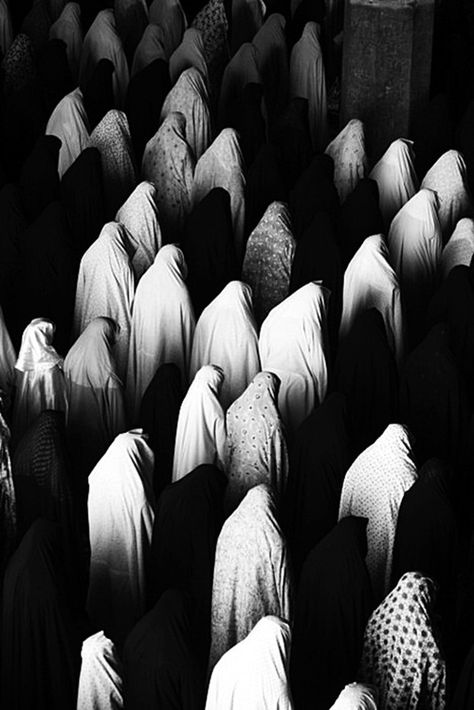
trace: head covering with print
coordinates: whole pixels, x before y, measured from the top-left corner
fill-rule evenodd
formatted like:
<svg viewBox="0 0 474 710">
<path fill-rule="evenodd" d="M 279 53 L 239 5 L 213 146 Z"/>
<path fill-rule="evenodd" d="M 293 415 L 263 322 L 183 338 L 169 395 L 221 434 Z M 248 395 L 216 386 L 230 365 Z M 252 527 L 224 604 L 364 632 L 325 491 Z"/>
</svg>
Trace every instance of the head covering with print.
<svg viewBox="0 0 474 710">
<path fill-rule="evenodd" d="M 365 137 L 364 124 L 358 119 L 351 119 L 337 136 L 326 147 L 325 152 L 334 160 L 334 183 L 337 190 L 341 204 L 354 189 L 360 180 L 365 177 L 368 167 L 368 161 L 365 149 Z"/>
<path fill-rule="evenodd" d="M 447 278 L 449 273 L 455 266 L 462 265 L 469 266 L 474 254 L 474 220 L 465 216 L 457 222 L 456 226 L 444 248 L 441 255 L 440 268 L 440 275 L 443 279 Z"/>
</svg>

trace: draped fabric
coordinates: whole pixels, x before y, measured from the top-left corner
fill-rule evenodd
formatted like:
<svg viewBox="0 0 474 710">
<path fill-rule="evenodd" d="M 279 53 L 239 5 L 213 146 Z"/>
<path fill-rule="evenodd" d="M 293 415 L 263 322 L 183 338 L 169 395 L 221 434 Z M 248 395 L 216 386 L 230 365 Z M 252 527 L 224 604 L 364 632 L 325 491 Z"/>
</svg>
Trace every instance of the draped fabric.
<svg viewBox="0 0 474 710">
<path fill-rule="evenodd" d="M 248 170 L 247 174 L 245 198 L 246 210 L 246 233 L 250 234 L 257 225 L 268 206 L 275 201 L 286 201 L 288 196 L 285 181 L 285 177 L 278 161 L 278 151 L 272 143 L 263 143 Z"/>
<path fill-rule="evenodd" d="M 1 0 L 0 5 L 0 51 L 3 59 L 6 55 L 11 44 L 14 38 L 12 23 L 9 9 L 6 0 Z"/>
<path fill-rule="evenodd" d="M 137 287 L 133 307 L 129 345 L 127 375 L 127 392 L 130 406 L 135 420 L 138 412 L 142 396 L 149 384 L 156 370 L 162 363 L 175 363 L 180 369 L 183 384 L 187 382 L 187 375 L 191 357 L 191 351 L 195 322 L 192 304 L 185 282 L 187 270 L 182 251 L 176 245 L 165 245 L 158 253 L 153 264 L 143 276 Z"/>
<path fill-rule="evenodd" d="M 80 154 L 89 144 L 88 120 L 82 98 L 82 91 L 77 87 L 74 91 L 64 97 L 55 108 L 46 126 L 46 135 L 56 135 L 61 141 L 61 147 L 59 155 L 58 171 L 60 179 Z"/>
<path fill-rule="evenodd" d="M 196 15 L 191 26 L 201 31 L 204 43 L 205 56 L 209 69 L 210 80 L 211 86 L 215 87 L 220 73 L 228 55 L 227 37 L 228 33 L 228 22 L 223 0 L 209 0 L 204 6 Z"/>
<path fill-rule="evenodd" d="M 264 3 L 260 0 L 232 0 L 231 7 L 230 34 L 230 47 L 231 53 L 234 57 L 244 43 L 250 43 L 257 32 L 262 26 L 266 7 Z"/>
<path fill-rule="evenodd" d="M 375 601 L 382 599 L 390 587 L 394 543 L 398 512 L 404 494 L 417 479 L 417 472 L 413 457 L 410 436 L 407 428 L 400 424 L 389 424 L 382 435 L 370 446 L 358 456 L 347 472 L 343 484 L 339 509 L 339 520 L 352 515 L 368 518 L 367 535 L 367 543 L 368 549 L 366 559 L 374 593 Z"/>
<path fill-rule="evenodd" d="M 148 24 L 148 7 L 147 0 L 114 0 L 113 5 L 117 31 L 121 39 L 128 62 L 132 60 L 136 48 Z"/>
<path fill-rule="evenodd" d="M 339 199 L 342 204 L 350 193 L 354 190 L 360 180 L 364 178 L 368 169 L 368 161 L 365 148 L 365 136 L 364 125 L 359 119 L 351 119 L 342 130 L 327 146 L 324 152 L 334 160 L 334 183 L 339 195 Z"/>
<path fill-rule="evenodd" d="M 347 685 L 340 693 L 336 701 L 329 710 L 377 710 L 378 691 L 375 686 L 353 682 Z"/>
<path fill-rule="evenodd" d="M 309 129 L 308 114 L 308 98 L 297 96 L 289 101 L 285 109 L 274 122 L 269 133 L 270 143 L 275 147 L 281 167 L 286 189 L 292 188 L 298 178 L 310 163 L 313 153 Z"/>
<path fill-rule="evenodd" d="M 237 710 L 244 707 L 250 710 L 292 710 L 293 704 L 288 679 L 288 669 L 291 639 L 291 630 L 289 624 L 275 616 L 270 615 L 262 618 L 244 639 L 227 651 L 214 668 L 210 681 L 206 703 L 206 710 L 217 710 L 224 707 L 230 710 Z"/>
<path fill-rule="evenodd" d="M 14 384 L 15 374 L 15 366 L 17 359 L 16 353 L 9 335 L 1 307 L 0 308 L 0 397 L 4 410 L 8 410 L 10 406 L 11 402 L 12 389 Z M 1 421 L 1 406 L 0 408 L 0 423 Z"/>
<path fill-rule="evenodd" d="M 122 664 L 113 642 L 104 635 L 103 631 L 99 631 L 86 639 L 82 645 L 81 655 L 82 659 L 77 700 L 77 710 L 123 710 L 123 695 Z"/>
<path fill-rule="evenodd" d="M 13 343 L 17 346 L 21 336 L 17 319 L 18 306 L 15 294 L 18 276 L 20 275 L 22 266 L 21 257 L 21 246 L 22 234 L 26 230 L 28 221 L 22 203 L 22 195 L 18 186 L 10 183 L 3 186 L 0 191 L 0 219 L 2 226 L 0 237 L 0 245 L 2 256 L 0 263 L 0 300 L 2 311 L 2 320 L 6 321 Z M 9 368 L 12 372 L 17 355 L 8 355 L 7 341 L 2 339 L 4 343 L 3 364 L 0 386 L 3 390 L 8 389 L 6 374 Z"/>
<path fill-rule="evenodd" d="M 120 648 L 126 636 L 145 611 L 146 595 L 146 563 L 150 545 L 154 516 L 154 498 L 152 485 L 153 469 L 153 453 L 140 429 L 118 435 L 89 476 L 88 518 L 91 552 L 87 610 L 92 621 Z"/>
<path fill-rule="evenodd" d="M 474 654 L 474 648 L 471 648 L 466 658 L 463 666 L 455 689 L 450 707 L 453 710 L 468 710 L 472 705 L 474 694 L 473 674 Z"/>
<path fill-rule="evenodd" d="M 116 101 L 114 96 L 113 77 L 115 71 L 113 62 L 107 58 L 101 58 L 94 67 L 89 78 L 82 89 L 84 105 L 86 110 L 89 121 L 89 131 L 92 132 L 110 110 L 115 109 Z"/>
<path fill-rule="evenodd" d="M 164 30 L 159 26 L 155 24 L 148 24 L 144 31 L 142 36 L 135 50 L 131 72 L 132 79 L 137 74 L 148 66 L 157 59 L 167 61 L 167 57 L 165 49 L 166 40 Z"/>
<path fill-rule="evenodd" d="M 262 323 L 273 308 L 279 304 L 288 296 L 291 270 L 296 244 L 292 231 L 291 217 L 287 205 L 281 202 L 272 202 L 267 208 L 259 223 L 252 232 L 247 242 L 242 269 L 242 279 L 251 286 L 254 300 L 255 317 L 258 325 Z"/>
<path fill-rule="evenodd" d="M 362 680 L 377 685 L 380 695 L 380 707 L 395 708 L 402 707 L 412 710 L 423 706 L 438 710 L 446 708 L 446 670 L 445 663 L 438 645 L 432 619 L 432 610 L 435 594 L 435 586 L 432 580 L 416 572 L 408 572 L 401 578 L 396 587 L 372 614 L 366 627 L 361 667 Z"/>
<path fill-rule="evenodd" d="M 81 8 L 79 2 L 67 2 L 58 18 L 51 26 L 49 32 L 49 39 L 59 39 L 65 42 L 69 68 L 74 81 L 77 82 L 78 78 L 83 42 L 83 38 L 81 22 Z"/>
<path fill-rule="evenodd" d="M 288 472 L 288 455 L 284 427 L 278 411 L 277 402 L 279 383 L 277 376 L 269 372 L 258 372 L 243 394 L 231 405 L 226 414 L 227 448 L 226 472 L 228 479 L 226 494 L 226 512 L 233 512 L 245 496 L 248 490 L 264 482 L 274 490 L 278 503 L 284 500 Z"/>
<path fill-rule="evenodd" d="M 135 250 L 132 260 L 132 265 L 137 283 L 148 268 L 152 265 L 157 254 L 162 245 L 162 238 L 158 210 L 156 202 L 156 188 L 150 182 L 144 181 L 139 184 L 117 212 L 115 219 L 126 228 L 129 241 Z"/>
<path fill-rule="evenodd" d="M 389 229 L 392 219 L 399 211 L 417 192 L 419 184 L 414 164 L 413 142 L 406 139 L 398 139 L 393 141 L 371 171 L 369 177 L 377 182 L 378 187 L 380 208 L 384 222 L 385 232 Z"/>
<path fill-rule="evenodd" d="M 365 627 L 373 608 L 371 581 L 365 564 L 367 519 L 349 516 L 340 521 L 332 531 L 311 550 L 304 564 L 296 598 L 291 663 L 291 680 L 296 706 L 303 709 L 326 710 L 336 699 L 340 688 L 356 676 L 362 650 Z"/>
<path fill-rule="evenodd" d="M 187 27 L 187 19 L 179 0 L 153 0 L 149 8 L 149 22 L 161 27 L 163 31 L 165 55 L 168 60 L 179 44 Z"/>
<path fill-rule="evenodd" d="M 327 107 L 324 60 L 320 43 L 320 31 L 316 22 L 306 22 L 300 38 L 293 47 L 290 57 L 289 86 L 289 98 L 300 97 L 308 99 L 308 117 L 310 134 L 313 150 L 323 150 L 327 143 L 328 130 L 327 123 Z"/>
<path fill-rule="evenodd" d="M 4 88 L 5 96 L 19 92 L 33 83 L 36 77 L 36 62 L 35 49 L 31 40 L 27 34 L 20 31 L 13 40 L 3 60 L 4 84 Z"/>
<path fill-rule="evenodd" d="M 209 95 L 204 76 L 198 68 L 192 67 L 183 70 L 164 102 L 161 114 L 162 120 L 174 112 L 181 113 L 185 118 L 185 138 L 196 161 L 200 158 L 210 145 L 212 136 L 211 116 L 209 102 Z"/>
<path fill-rule="evenodd" d="M 278 405 L 283 420 L 292 433 L 316 405 L 324 400 L 327 387 L 327 366 L 326 357 L 327 347 L 326 316 L 329 291 L 319 284 L 312 282 L 299 289 L 272 310 L 263 323 L 260 331 L 259 348 L 262 369 L 275 373 L 281 381 L 278 399 Z"/>
<path fill-rule="evenodd" d="M 193 67 L 198 70 L 204 81 L 204 85 L 209 88 L 209 74 L 205 56 L 205 50 L 203 37 L 201 31 L 193 27 L 189 27 L 184 33 L 181 43 L 174 51 L 169 60 L 170 79 L 173 86 L 175 85 L 182 73 L 187 69 Z"/>
<path fill-rule="evenodd" d="M 126 421 L 123 385 L 117 374 L 113 348 L 117 333 L 117 326 L 111 318 L 99 317 L 92 319 L 69 351 L 64 363 L 68 402 L 67 421 L 67 431 L 75 468 L 83 480 L 88 475 L 117 435 L 126 430 Z"/>
<path fill-rule="evenodd" d="M 39 137 L 33 149 L 23 163 L 18 182 L 22 197 L 24 211 L 30 222 L 37 218 L 48 205 L 58 197 L 59 187 L 58 160 L 61 144 L 59 139 L 55 136 L 44 135 Z"/>
<path fill-rule="evenodd" d="M 225 411 L 243 392 L 252 379 L 260 369 L 260 363 L 258 351 L 258 337 L 252 307 L 252 292 L 249 286 L 239 281 L 231 281 L 222 291 L 204 310 L 198 320 L 193 340 L 189 374 L 191 381 L 202 365 L 213 364 L 223 369 L 224 379 L 220 394 L 220 401 Z"/>
<path fill-rule="evenodd" d="M 287 103 L 289 78 L 289 64 L 285 33 L 286 21 L 282 14 L 274 13 L 267 16 L 262 26 L 254 36 L 252 42 L 256 50 L 256 58 L 258 70 L 263 85 L 266 114 L 269 124 L 273 123 L 282 112 Z"/>
<path fill-rule="evenodd" d="M 451 270 L 456 266 L 463 265 L 469 266 L 474 254 L 474 220 L 470 218 L 464 217 L 457 222 L 456 226 L 444 248 L 441 254 L 440 267 L 440 274 L 443 279 L 446 279 Z"/>
<path fill-rule="evenodd" d="M 117 373 L 122 380 L 126 371 L 131 323 L 131 313 L 135 288 L 134 276 L 130 258 L 126 231 L 121 225 L 112 222 L 105 224 L 99 236 L 82 257 L 77 283 L 73 330 L 76 339 L 95 317 L 110 317 L 119 328 L 115 345 L 115 354 L 117 365 Z"/>
<path fill-rule="evenodd" d="M 10 455 L 10 444 L 11 434 L 10 429 L 4 416 L 4 403 L 0 399 L 0 531 L 1 535 L 0 556 L 0 574 L 4 575 L 7 563 L 11 555 L 14 550 L 17 539 L 17 514 L 16 497 L 14 483 L 12 476 L 12 467 Z"/>
<path fill-rule="evenodd" d="M 343 264 L 347 265 L 367 237 L 383 233 L 384 229 L 383 220 L 379 205 L 379 193 L 376 181 L 363 177 L 341 207 L 337 220 L 340 246 Z"/>
<path fill-rule="evenodd" d="M 201 464 L 215 464 L 224 471 L 226 439 L 225 417 L 219 397 L 224 377 L 222 369 L 212 364 L 203 366 L 196 374 L 188 390 L 180 408 L 176 434 L 172 477 L 174 481 L 180 479 Z"/>
<path fill-rule="evenodd" d="M 186 139 L 186 118 L 182 113 L 174 112 L 168 114 L 153 137 L 146 144 L 141 168 L 142 178 L 153 183 L 156 189 L 156 200 L 160 216 L 160 223 L 166 242 L 180 241 L 185 219 L 191 209 L 192 202 L 193 179 L 195 164 L 195 159 L 190 146 Z"/>
<path fill-rule="evenodd" d="M 270 615 L 280 616 L 282 620 L 291 622 L 291 583 L 287 547 L 277 519 L 275 501 L 270 488 L 263 483 L 250 490 L 233 514 L 225 522 L 217 542 L 212 594 L 211 629 L 211 645 L 209 663 L 209 672 L 231 647 L 243 640 L 262 617 Z"/>
<path fill-rule="evenodd" d="M 251 42 L 245 42 L 239 48 L 227 65 L 223 73 L 219 97 L 218 114 L 218 124 L 222 129 L 234 124 L 234 113 L 246 85 L 250 83 L 256 84 L 260 84 L 261 80 L 257 63 L 257 54 L 256 49 Z"/>
<path fill-rule="evenodd" d="M 311 223 L 318 212 L 325 212 L 336 220 L 340 208 L 338 194 L 333 181 L 334 173 L 334 163 L 332 158 L 325 154 L 317 154 L 306 168 L 299 176 L 289 196 L 289 204 L 293 219 L 295 237 L 299 239 L 306 229 Z"/>
</svg>

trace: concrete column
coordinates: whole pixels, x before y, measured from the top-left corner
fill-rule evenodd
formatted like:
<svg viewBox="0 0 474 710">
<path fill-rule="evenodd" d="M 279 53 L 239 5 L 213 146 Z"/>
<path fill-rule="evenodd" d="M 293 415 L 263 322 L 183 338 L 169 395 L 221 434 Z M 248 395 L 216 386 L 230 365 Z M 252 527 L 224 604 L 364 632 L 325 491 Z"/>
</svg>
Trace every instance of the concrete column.
<svg viewBox="0 0 474 710">
<path fill-rule="evenodd" d="M 343 59 L 340 120 L 343 127 L 351 118 L 358 118 L 365 122 L 367 145 L 372 162 L 377 161 L 393 139 L 409 136 L 410 127 L 419 112 L 428 103 L 429 95 L 435 0 L 346 0 L 344 24 Z"/>
</svg>

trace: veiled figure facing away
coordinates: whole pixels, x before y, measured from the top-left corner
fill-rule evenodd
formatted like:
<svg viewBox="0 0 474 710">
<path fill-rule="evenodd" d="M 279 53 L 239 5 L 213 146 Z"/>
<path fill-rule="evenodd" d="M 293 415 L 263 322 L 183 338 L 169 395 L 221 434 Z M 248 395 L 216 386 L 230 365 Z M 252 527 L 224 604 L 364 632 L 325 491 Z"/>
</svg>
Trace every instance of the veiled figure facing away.
<svg viewBox="0 0 474 710">
<path fill-rule="evenodd" d="M 201 31 L 193 27 L 189 27 L 184 33 L 180 44 L 175 50 L 169 59 L 169 65 L 170 79 L 173 86 L 176 83 L 183 72 L 190 67 L 194 67 L 199 71 L 203 78 L 207 87 L 209 87 L 209 76 L 208 69 L 205 57 L 205 50 L 203 38 Z"/>
<path fill-rule="evenodd" d="M 446 279 L 450 272 L 455 266 L 462 265 L 469 266 L 474 253 L 474 220 L 470 218 L 464 217 L 458 221 L 454 230 L 442 251 L 440 265 L 440 274 L 443 279 Z"/>
<path fill-rule="evenodd" d="M 339 199 L 342 204 L 350 193 L 354 190 L 360 180 L 365 177 L 368 167 L 368 161 L 365 149 L 365 137 L 364 124 L 358 119 L 352 119 L 328 145 L 324 151 L 334 160 L 334 183 L 339 195 Z"/>
<path fill-rule="evenodd" d="M 58 168 L 59 176 L 63 175 L 89 143 L 89 124 L 83 101 L 82 91 L 77 87 L 73 92 L 66 95 L 55 108 L 48 121 L 45 131 L 46 135 L 56 135 L 61 141 L 61 145 Z"/>
<path fill-rule="evenodd" d="M 179 366 L 183 384 L 187 382 L 187 376 L 191 353 L 195 321 L 193 307 L 185 282 L 187 269 L 182 251 L 176 245 L 167 244 L 160 249 L 153 264 L 142 277 L 137 287 L 133 306 L 128 358 L 127 383 L 127 396 L 134 418 L 136 418 L 142 397 L 160 364 L 171 363 Z"/>
<path fill-rule="evenodd" d="M 122 664 L 113 642 L 104 635 L 103 631 L 99 631 L 86 639 L 82 645 L 81 655 L 82 659 L 77 701 L 77 710 L 123 710 L 123 695 Z"/>
<path fill-rule="evenodd" d="M 414 196 L 418 189 L 419 184 L 414 165 L 414 153 L 412 140 L 398 139 L 393 141 L 371 171 L 369 177 L 377 182 L 379 195 L 379 204 L 384 222 L 385 232 L 389 229 L 392 219 L 403 206 L 407 202 Z"/>
<path fill-rule="evenodd" d="M 225 522 L 217 543 L 213 585 L 211 620 L 211 644 L 209 664 L 209 672 L 230 648 L 244 639 L 262 617 L 270 615 L 278 616 L 291 623 L 291 583 L 287 547 L 276 516 L 276 504 L 271 490 L 266 484 L 260 484 L 249 491 L 237 509 Z"/>
<path fill-rule="evenodd" d="M 168 60 L 179 44 L 187 27 L 187 21 L 186 16 L 179 0 L 153 0 L 149 8 L 149 23 L 160 26 L 163 30 L 165 54 Z"/>
<path fill-rule="evenodd" d="M 361 683 L 352 682 L 346 686 L 340 693 L 330 710 L 377 710 L 378 694 L 378 690 L 375 686 Z"/>
<path fill-rule="evenodd" d="M 221 292 L 204 310 L 198 320 L 193 340 L 190 368 L 190 381 L 203 365 L 214 364 L 222 368 L 225 376 L 219 397 L 224 411 L 240 396 L 254 376 L 261 369 L 258 350 L 258 337 L 252 307 L 252 292 L 250 286 L 239 281 L 231 281 Z"/>
<path fill-rule="evenodd" d="M 67 2 L 64 6 L 61 14 L 51 26 L 49 30 L 49 38 L 61 39 L 66 45 L 66 50 L 69 68 L 73 79 L 77 82 L 81 57 L 83 42 L 81 19 L 81 9 L 78 2 Z"/>
</svg>

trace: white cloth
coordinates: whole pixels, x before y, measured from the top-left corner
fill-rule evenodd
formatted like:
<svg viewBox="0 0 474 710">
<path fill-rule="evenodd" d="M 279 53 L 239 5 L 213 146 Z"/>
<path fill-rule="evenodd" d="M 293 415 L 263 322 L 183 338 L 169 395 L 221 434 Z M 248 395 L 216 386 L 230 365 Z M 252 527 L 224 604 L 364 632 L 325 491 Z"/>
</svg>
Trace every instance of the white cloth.
<svg viewBox="0 0 474 710">
<path fill-rule="evenodd" d="M 160 26 L 163 31 L 165 54 L 167 61 L 174 51 L 179 45 L 187 26 L 187 19 L 179 0 L 153 0 L 149 8 L 149 19 L 150 23 Z"/>
<path fill-rule="evenodd" d="M 0 0 L 0 51 L 3 57 L 5 57 L 13 40 L 13 30 L 9 8 L 6 0 Z"/>
<path fill-rule="evenodd" d="M 62 98 L 51 114 L 46 127 L 45 134 L 57 136 L 61 141 L 58 164 L 58 171 L 60 179 L 89 143 L 89 126 L 87 114 L 84 106 L 82 93 L 79 87 Z"/>
<path fill-rule="evenodd" d="M 252 43 L 256 50 L 257 65 L 263 85 L 267 121 L 270 123 L 282 113 L 287 101 L 289 82 L 289 60 L 285 33 L 286 21 L 282 14 L 274 13 L 269 16 L 253 38 Z"/>
<path fill-rule="evenodd" d="M 153 482 L 154 454 L 141 430 L 135 430 L 118 435 L 90 475 L 89 480 L 88 513 L 91 552 L 89 585 L 87 599 L 87 610 L 92 621 L 110 637 L 116 644 L 121 645 L 132 628 L 145 612 L 146 593 L 145 566 L 150 545 L 154 518 L 154 505 Z"/>
<path fill-rule="evenodd" d="M 438 200 L 438 216 L 444 241 L 450 237 L 458 221 L 463 217 L 472 216 L 472 203 L 467 181 L 467 170 L 464 158 L 457 150 L 449 150 L 442 155 L 430 169 L 423 179 L 421 187 L 432 190 L 436 193 Z"/>
<path fill-rule="evenodd" d="M 290 58 L 289 89 L 289 98 L 299 97 L 308 99 L 308 119 L 310 135 L 314 151 L 322 151 L 327 144 L 328 129 L 327 124 L 327 106 L 325 73 L 323 56 L 319 40 L 319 26 L 314 22 L 309 22 L 305 25 L 301 38 L 293 47 Z"/>
<path fill-rule="evenodd" d="M 339 520 L 350 515 L 368 518 L 367 533 L 367 552 L 366 561 L 376 601 L 380 601 L 390 588 L 393 550 L 399 508 L 404 494 L 413 484 L 418 476 L 412 453 L 409 433 L 405 426 L 398 424 L 390 424 L 376 441 L 359 455 L 347 472 L 344 479 L 339 508 Z"/>
<path fill-rule="evenodd" d="M 169 67 L 171 86 L 175 85 L 184 70 L 193 67 L 198 70 L 204 79 L 206 87 L 209 87 L 209 76 L 208 69 L 205 57 L 205 49 L 202 34 L 198 29 L 191 27 L 186 30 L 179 46 L 174 51 L 169 60 Z"/>
<path fill-rule="evenodd" d="M 259 621 L 245 639 L 225 653 L 214 668 L 210 681 L 206 704 L 206 710 L 267 710 L 292 710 L 293 706 L 288 678 L 291 632 L 289 624 L 275 616 L 266 616 Z"/>
<path fill-rule="evenodd" d="M 81 653 L 82 659 L 78 691 L 77 710 L 123 710 L 123 695 L 122 664 L 112 641 L 105 636 L 102 630 L 84 640 Z"/>
<path fill-rule="evenodd" d="M 162 245 L 162 238 L 156 201 L 156 188 L 149 182 L 143 181 L 135 189 L 130 196 L 117 212 L 115 220 L 123 225 L 126 229 L 132 246 L 135 250 L 132 260 L 132 264 L 137 283 L 146 270 L 150 267 Z"/>
<path fill-rule="evenodd" d="M 172 480 L 176 481 L 192 471 L 200 464 L 213 464 L 224 470 L 225 466 L 226 433 L 225 428 L 225 416 L 219 400 L 219 395 L 224 377 L 222 370 L 214 365 L 205 365 L 198 371 L 186 394 L 180 408 L 177 425 L 174 454 Z"/>
<path fill-rule="evenodd" d="M 212 595 L 211 624 L 211 641 L 209 667 L 210 672 L 222 656 L 231 648 L 244 639 L 262 618 L 269 615 L 275 615 L 291 623 L 291 581 L 287 546 L 276 516 L 276 506 L 271 489 L 266 484 L 260 484 L 250 490 L 233 514 L 225 521 L 218 539 L 216 548 Z"/>
<path fill-rule="evenodd" d="M 326 318 L 330 291 L 317 283 L 311 282 L 300 288 L 272 310 L 262 324 L 259 341 L 259 349 L 262 369 L 275 373 L 281 380 L 278 401 L 279 409 L 283 420 L 290 430 L 294 431 L 318 404 L 322 403 L 326 394 L 327 384 L 327 365 L 326 360 L 327 338 Z"/>
<path fill-rule="evenodd" d="M 405 139 L 396 139 L 389 147 L 370 172 L 369 177 L 377 182 L 379 193 L 379 204 L 384 222 L 385 230 L 389 229 L 392 219 L 408 200 L 412 198 L 418 190 L 419 184 L 414 165 L 414 159 L 413 142 Z"/>
<path fill-rule="evenodd" d="M 203 365 L 212 364 L 218 365 L 224 371 L 224 380 L 220 394 L 220 400 L 224 410 L 241 395 L 260 368 L 258 348 L 258 337 L 252 309 L 252 293 L 249 286 L 239 281 L 232 281 L 226 285 L 219 295 L 206 307 L 199 318 L 194 335 L 190 367 L 190 381 L 194 378 L 197 372 Z"/>
<path fill-rule="evenodd" d="M 334 160 L 334 184 L 337 190 L 341 204 L 354 189 L 359 181 L 364 178 L 368 167 L 368 162 L 365 147 L 365 135 L 364 124 L 359 119 L 351 119 L 342 130 L 329 144 L 324 151 Z"/>
<path fill-rule="evenodd" d="M 383 317 L 388 341 L 396 360 L 400 364 L 403 354 L 403 322 L 400 291 L 397 275 L 389 262 L 389 253 L 384 237 L 380 235 L 373 235 L 366 238 L 348 265 L 344 275 L 343 298 L 343 306 L 339 334 L 340 340 L 344 339 L 350 331 L 355 320 L 360 313 L 371 308 L 376 308 Z"/>
<path fill-rule="evenodd" d="M 242 258 L 245 221 L 245 188 L 244 163 L 237 132 L 231 128 L 224 128 L 196 164 L 192 196 L 194 207 L 215 187 L 221 187 L 227 190 L 230 196 L 230 201 L 235 247 L 238 258 Z"/>
<path fill-rule="evenodd" d="M 330 710 L 377 710 L 378 691 L 376 687 L 354 682 L 345 686 L 334 703 Z"/>
<path fill-rule="evenodd" d="M 78 81 L 80 63 L 83 44 L 83 38 L 81 20 L 81 9 L 78 2 L 68 2 L 64 7 L 62 12 L 58 19 L 51 25 L 49 32 L 49 39 L 60 39 L 65 42 L 69 68 L 74 81 Z"/>
<path fill-rule="evenodd" d="M 183 384 L 187 381 L 195 323 L 193 307 L 185 282 L 187 270 L 182 250 L 174 245 L 165 245 L 159 251 L 153 264 L 143 276 L 137 287 L 133 306 L 127 374 L 127 387 L 128 399 L 134 418 L 138 416 L 141 399 L 160 364 L 169 363 L 177 365 L 181 371 Z"/>
<path fill-rule="evenodd" d="M 80 88 L 84 88 L 91 76 L 97 63 L 104 58 L 109 59 L 113 64 L 115 70 L 112 77 L 113 89 L 116 103 L 119 108 L 124 107 L 129 80 L 129 69 L 124 49 L 119 35 L 116 28 L 114 13 L 111 8 L 100 10 L 84 38 L 79 75 Z"/>
<path fill-rule="evenodd" d="M 155 60 L 160 59 L 167 61 L 165 49 L 165 43 L 164 32 L 162 28 L 155 24 L 149 24 L 145 29 L 141 39 L 135 50 L 131 73 L 132 77 L 145 68 Z"/>
<path fill-rule="evenodd" d="M 441 254 L 440 269 L 442 278 L 445 279 L 448 275 L 452 268 L 458 265 L 464 265 L 469 266 L 474 254 L 474 220 L 470 218 L 462 218 L 458 222 L 454 231 L 450 237 Z"/>
<path fill-rule="evenodd" d="M 110 222 L 104 226 L 98 238 L 89 248 L 82 257 L 79 270 L 76 292 L 74 316 L 74 335 L 76 339 L 94 318 L 102 316 L 111 318 L 119 327 L 115 348 L 118 376 L 123 380 L 125 375 L 128 353 L 128 347 L 131 323 L 131 312 L 135 288 L 135 281 L 129 253 L 129 245 L 125 228 L 118 223 Z"/>
</svg>

